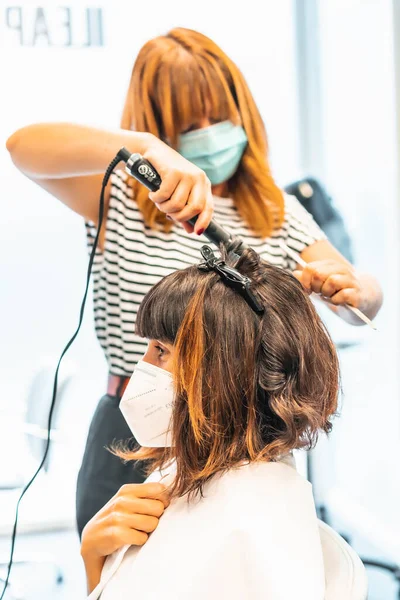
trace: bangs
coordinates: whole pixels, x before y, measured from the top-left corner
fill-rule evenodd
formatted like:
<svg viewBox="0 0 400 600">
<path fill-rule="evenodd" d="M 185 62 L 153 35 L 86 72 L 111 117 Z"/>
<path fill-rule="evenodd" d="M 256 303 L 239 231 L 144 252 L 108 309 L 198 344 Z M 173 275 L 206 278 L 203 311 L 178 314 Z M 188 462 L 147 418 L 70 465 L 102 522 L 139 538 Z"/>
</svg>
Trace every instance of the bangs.
<svg viewBox="0 0 400 600">
<path fill-rule="evenodd" d="M 178 271 L 166 277 L 149 290 L 140 305 L 137 315 L 135 333 L 141 337 L 174 344 L 180 327 L 191 299 L 195 293 L 197 277 L 190 277 L 190 273 L 197 275 L 197 267 L 190 267 L 187 269 Z"/>
<path fill-rule="evenodd" d="M 181 47 L 175 47 L 173 51 L 165 54 L 160 58 L 160 62 L 156 77 L 149 89 L 149 93 L 154 112 L 159 125 L 160 132 L 163 139 L 168 141 L 171 146 L 176 148 L 179 135 L 193 125 L 205 118 L 215 122 L 230 120 L 236 124 L 240 122 L 238 108 L 235 101 L 232 82 L 219 63 L 217 59 L 208 54 L 195 55 Z"/>
</svg>

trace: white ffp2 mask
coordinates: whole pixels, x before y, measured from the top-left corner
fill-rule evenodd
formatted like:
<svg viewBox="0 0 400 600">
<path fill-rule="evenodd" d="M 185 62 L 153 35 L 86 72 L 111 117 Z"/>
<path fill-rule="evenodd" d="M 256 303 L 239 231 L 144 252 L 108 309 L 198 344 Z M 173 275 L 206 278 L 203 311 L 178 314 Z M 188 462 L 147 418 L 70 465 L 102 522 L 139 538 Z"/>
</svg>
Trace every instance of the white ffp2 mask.
<svg viewBox="0 0 400 600">
<path fill-rule="evenodd" d="M 137 442 L 144 447 L 172 447 L 172 441 L 170 429 L 172 416 L 172 410 L 174 398 L 173 381 L 170 373 L 147 362 L 139 361 L 137 364 L 120 402 L 120 409 Z"/>
</svg>

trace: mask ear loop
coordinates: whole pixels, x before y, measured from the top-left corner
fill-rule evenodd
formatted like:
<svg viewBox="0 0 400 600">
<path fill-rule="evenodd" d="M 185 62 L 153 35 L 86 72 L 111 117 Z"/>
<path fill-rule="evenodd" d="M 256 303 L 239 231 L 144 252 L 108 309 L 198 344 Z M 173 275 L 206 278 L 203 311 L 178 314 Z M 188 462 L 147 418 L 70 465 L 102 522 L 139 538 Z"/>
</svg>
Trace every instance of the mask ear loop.
<svg viewBox="0 0 400 600">
<path fill-rule="evenodd" d="M 204 245 L 201 249 L 201 253 L 206 262 L 201 264 L 197 267 L 201 270 L 206 271 L 212 270 L 218 274 L 226 285 L 240 294 L 252 309 L 252 310 L 258 314 L 263 314 L 265 309 L 264 308 L 257 299 L 250 288 L 251 284 L 251 280 L 246 276 L 242 275 L 239 271 L 231 267 L 227 266 L 223 260 L 216 257 L 209 246 Z"/>
</svg>

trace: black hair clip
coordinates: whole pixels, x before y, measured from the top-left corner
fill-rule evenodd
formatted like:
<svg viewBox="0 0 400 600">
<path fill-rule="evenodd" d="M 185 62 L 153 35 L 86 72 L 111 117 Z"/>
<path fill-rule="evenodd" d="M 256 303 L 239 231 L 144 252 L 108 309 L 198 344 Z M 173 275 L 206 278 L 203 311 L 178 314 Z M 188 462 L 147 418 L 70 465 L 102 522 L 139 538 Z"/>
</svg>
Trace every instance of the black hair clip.
<svg viewBox="0 0 400 600">
<path fill-rule="evenodd" d="M 198 269 L 208 271 L 213 270 L 220 276 L 224 283 L 236 291 L 240 293 L 243 298 L 256 313 L 261 314 L 264 312 L 264 308 L 255 297 L 250 288 L 251 282 L 250 278 L 241 274 L 240 272 L 233 268 L 226 265 L 222 259 L 216 257 L 209 246 L 204 245 L 201 249 L 201 253 L 205 261 L 198 266 Z"/>
</svg>

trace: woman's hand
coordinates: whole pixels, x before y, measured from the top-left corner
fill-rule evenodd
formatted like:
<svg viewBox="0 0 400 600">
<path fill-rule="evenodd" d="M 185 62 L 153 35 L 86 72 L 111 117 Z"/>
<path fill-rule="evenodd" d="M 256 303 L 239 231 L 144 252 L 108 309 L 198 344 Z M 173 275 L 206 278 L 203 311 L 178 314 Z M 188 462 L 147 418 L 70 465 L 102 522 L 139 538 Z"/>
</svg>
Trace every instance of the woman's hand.
<svg viewBox="0 0 400 600">
<path fill-rule="evenodd" d="M 183 225 L 186 231 L 190 232 L 195 231 L 199 236 L 206 229 L 213 215 L 213 200 L 210 182 L 205 173 L 174 150 L 153 135 L 143 156 L 152 163 L 160 175 L 162 182 L 159 191 L 149 193 L 150 200 L 154 202 L 160 211 L 164 212 L 169 217 Z M 197 215 L 199 215 L 194 228 L 186 221 Z"/>
<path fill-rule="evenodd" d="M 324 298 L 336 305 L 349 304 L 362 310 L 363 296 L 362 284 L 357 277 L 356 273 L 352 266 L 343 262 L 332 260 L 322 260 L 309 263 L 301 270 L 294 271 L 295 277 L 300 281 L 307 292 L 319 294 Z"/>
<path fill-rule="evenodd" d="M 342 304 L 347 304 L 359 309 L 370 319 L 374 319 L 381 307 L 383 300 L 381 287 L 374 277 L 356 272 L 352 266 L 327 240 L 320 240 L 305 248 L 300 255 L 307 265 L 302 271 L 296 270 L 294 274 L 308 292 L 316 292 L 326 298 L 330 309 L 346 321 L 354 325 L 364 325 L 363 321 Z"/>
<path fill-rule="evenodd" d="M 353 267 L 347 262 L 331 259 L 309 262 L 302 270 L 297 270 L 293 273 L 308 293 L 314 292 L 327 301 L 333 311 L 353 325 L 361 325 L 365 323 L 342 305 L 346 304 L 358 308 L 368 317 L 373 320 L 382 305 L 382 294 L 380 288 L 375 279 L 370 276 L 357 274 Z"/>
<path fill-rule="evenodd" d="M 123 485 L 117 493 L 87 524 L 82 533 L 81 555 L 107 556 L 126 544 L 141 546 L 146 542 L 149 536 L 156 528 L 160 518 L 168 504 L 165 486 L 159 483 L 147 483 L 143 484 L 131 484 Z"/>
<path fill-rule="evenodd" d="M 126 544 L 141 546 L 146 542 L 149 536 L 158 526 L 159 520 L 169 502 L 165 486 L 159 483 L 145 483 L 143 484 L 129 484 L 122 486 L 115 496 L 88 522 L 82 533 L 81 554 L 84 561 L 87 575 L 89 592 L 94 589 L 99 581 L 105 558 Z"/>
</svg>

